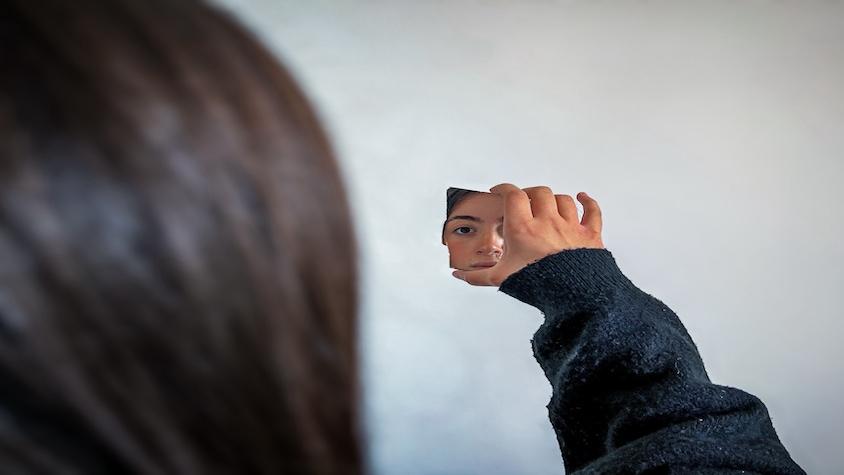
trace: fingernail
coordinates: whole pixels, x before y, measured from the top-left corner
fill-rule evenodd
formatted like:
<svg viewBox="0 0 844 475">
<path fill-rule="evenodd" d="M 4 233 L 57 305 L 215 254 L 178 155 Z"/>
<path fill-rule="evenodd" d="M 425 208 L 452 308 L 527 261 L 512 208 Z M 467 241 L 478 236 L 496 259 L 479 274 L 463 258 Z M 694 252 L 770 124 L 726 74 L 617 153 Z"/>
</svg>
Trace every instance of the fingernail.
<svg viewBox="0 0 844 475">
<path fill-rule="evenodd" d="M 457 271 L 454 271 L 452 274 L 452 276 L 461 280 L 463 280 L 461 276 L 460 275 L 459 276 Z"/>
</svg>

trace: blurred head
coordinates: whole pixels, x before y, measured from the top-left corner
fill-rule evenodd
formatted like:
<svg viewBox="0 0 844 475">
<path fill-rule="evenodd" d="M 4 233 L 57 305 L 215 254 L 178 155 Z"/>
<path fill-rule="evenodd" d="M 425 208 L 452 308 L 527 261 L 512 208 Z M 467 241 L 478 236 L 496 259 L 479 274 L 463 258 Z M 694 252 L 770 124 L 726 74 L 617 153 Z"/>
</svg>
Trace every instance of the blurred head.
<svg viewBox="0 0 844 475">
<path fill-rule="evenodd" d="M 356 241 L 340 173 L 327 139 L 311 107 L 292 78 L 254 38 L 223 13 L 193 0 L 36 1 L 6 0 L 0 7 L 0 276 L 0 461 L 4 473 L 360 473 L 362 453 L 358 411 Z"/>
<path fill-rule="evenodd" d="M 497 194 L 450 188 L 446 221 L 443 228 L 442 241 L 449 249 L 449 267 L 464 270 L 475 270 L 493 265 L 502 258 L 504 250 L 503 227 L 503 201 Z M 451 190 L 462 190 L 459 196 Z"/>
</svg>

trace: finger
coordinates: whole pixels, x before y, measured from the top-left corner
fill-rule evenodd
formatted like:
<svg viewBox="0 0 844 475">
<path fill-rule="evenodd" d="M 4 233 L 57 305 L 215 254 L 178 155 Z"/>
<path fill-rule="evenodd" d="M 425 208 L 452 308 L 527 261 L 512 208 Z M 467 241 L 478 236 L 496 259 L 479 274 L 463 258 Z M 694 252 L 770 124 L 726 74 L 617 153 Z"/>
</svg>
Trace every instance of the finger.
<svg viewBox="0 0 844 475">
<path fill-rule="evenodd" d="M 503 195 L 505 193 L 509 191 L 521 191 L 521 189 L 514 185 L 510 183 L 505 182 L 494 186 L 490 188 L 490 192 Z"/>
<path fill-rule="evenodd" d="M 556 201 L 553 192 L 549 186 L 536 186 L 522 189 L 528 194 L 532 211 L 533 217 L 548 216 L 559 216 L 559 213 Z"/>
<path fill-rule="evenodd" d="M 467 271 L 457 270 L 452 273 L 452 275 L 457 278 L 463 280 L 472 285 L 479 286 L 494 286 L 492 275 L 492 271 L 488 270 L 483 270 Z"/>
<path fill-rule="evenodd" d="M 602 213 L 597 201 L 584 192 L 577 193 L 577 196 L 579 201 L 583 204 L 584 210 L 583 216 L 581 224 L 586 227 L 592 229 L 598 233 L 602 232 Z"/>
<path fill-rule="evenodd" d="M 530 203 L 530 199 L 526 193 L 514 185 L 507 183 L 503 183 L 490 188 L 490 192 L 502 196 L 504 208 L 504 222 L 505 236 L 507 229 L 511 229 L 525 225 L 533 218 Z"/>
<path fill-rule="evenodd" d="M 569 195 L 565 194 L 556 194 L 555 199 L 559 214 L 568 222 L 574 223 L 578 223 L 578 213 L 576 205 L 573 198 Z"/>
</svg>

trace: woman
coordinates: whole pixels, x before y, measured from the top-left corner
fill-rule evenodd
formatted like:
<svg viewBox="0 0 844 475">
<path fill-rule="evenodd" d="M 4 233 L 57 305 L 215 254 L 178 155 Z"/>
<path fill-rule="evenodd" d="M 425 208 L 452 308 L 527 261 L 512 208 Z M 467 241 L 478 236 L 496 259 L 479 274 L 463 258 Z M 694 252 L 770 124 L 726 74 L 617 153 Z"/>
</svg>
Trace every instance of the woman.
<svg viewBox="0 0 844 475">
<path fill-rule="evenodd" d="M 213 8 L 188 0 L 39 1 L 9 0 L 0 7 L 0 32 L 4 38 L 0 96 L 0 404 L 0 465 L 5 473 L 282 473 L 353 474 L 365 472 L 358 408 L 356 245 L 344 187 L 321 127 L 294 81 L 250 35 Z M 596 201 L 584 197 L 584 223 L 577 223 L 570 197 L 555 199 L 545 187 L 522 189 L 504 183 L 490 190 L 502 198 L 508 251 L 496 266 L 461 274 L 469 283 L 494 286 L 545 311 L 547 319 L 534 338 L 535 353 L 555 386 L 550 412 L 569 470 L 635 473 L 650 470 L 763 470 L 799 473 L 778 440 L 759 400 L 709 384 L 689 338 L 671 312 L 624 280 L 600 242 L 600 217 Z M 654 348 L 636 353 L 629 336 L 641 335 Z M 677 388 L 695 389 L 693 406 Z"/>
<path fill-rule="evenodd" d="M 0 411 L 0 473 L 147 474 L 279 473 L 352 474 L 363 472 L 363 447 L 358 408 L 357 249 L 344 188 L 333 154 L 313 111 L 290 76 L 256 40 L 224 14 L 201 3 L 184 0 L 8 0 L 0 5 L 0 83 Z"/>
<path fill-rule="evenodd" d="M 639 289 L 623 275 L 601 238 L 602 216 L 598 203 L 582 191 L 577 196 L 585 209 L 581 220 L 571 195 L 555 195 L 545 186 L 520 189 L 506 182 L 489 189 L 502 197 L 504 209 L 503 232 L 509 250 L 492 268 L 454 271 L 453 275 L 474 285 L 498 285 L 500 291 L 540 309 L 546 318 L 532 339 L 533 353 L 553 387 L 548 411 L 569 473 L 804 473 L 781 444 L 762 401 L 739 389 L 713 384 L 708 377 L 695 345 L 675 313 L 659 300 Z"/>
<path fill-rule="evenodd" d="M 501 258 L 504 252 L 503 225 L 503 210 L 502 201 L 499 195 L 457 188 L 448 188 L 447 196 L 446 219 L 443 224 L 442 235 L 442 244 L 447 246 L 449 254 L 449 266 L 456 269 L 468 270 L 495 265 Z"/>
</svg>

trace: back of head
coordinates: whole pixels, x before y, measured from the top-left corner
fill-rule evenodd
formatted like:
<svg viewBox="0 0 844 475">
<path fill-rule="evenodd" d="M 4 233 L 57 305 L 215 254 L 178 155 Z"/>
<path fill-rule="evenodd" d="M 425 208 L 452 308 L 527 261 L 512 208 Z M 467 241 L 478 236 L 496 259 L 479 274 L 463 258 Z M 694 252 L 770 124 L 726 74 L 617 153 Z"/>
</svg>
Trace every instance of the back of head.
<svg viewBox="0 0 844 475">
<path fill-rule="evenodd" d="M 5 473 L 358 473 L 362 470 L 358 405 L 356 242 L 341 176 L 325 136 L 311 108 L 291 77 L 264 48 L 225 14 L 193 0 L 5 0 L 0 7 L 0 414 L 0 465 Z"/>
</svg>

